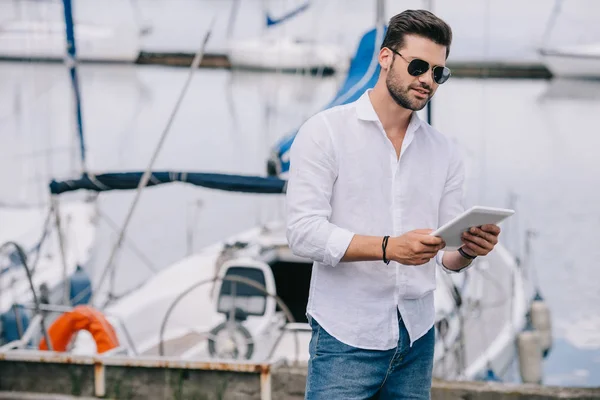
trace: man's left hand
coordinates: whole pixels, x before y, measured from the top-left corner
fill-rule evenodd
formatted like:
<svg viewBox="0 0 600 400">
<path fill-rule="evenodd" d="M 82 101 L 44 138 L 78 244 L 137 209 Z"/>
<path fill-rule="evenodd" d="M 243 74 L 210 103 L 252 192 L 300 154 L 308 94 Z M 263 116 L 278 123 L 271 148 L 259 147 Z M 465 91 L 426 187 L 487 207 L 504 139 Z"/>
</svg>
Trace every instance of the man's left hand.
<svg viewBox="0 0 600 400">
<path fill-rule="evenodd" d="M 477 227 L 473 227 L 468 231 L 463 233 L 462 240 L 464 244 L 463 251 L 472 256 L 485 256 L 493 250 L 498 241 L 498 237 L 501 231 L 497 225 L 490 224 Z"/>
</svg>

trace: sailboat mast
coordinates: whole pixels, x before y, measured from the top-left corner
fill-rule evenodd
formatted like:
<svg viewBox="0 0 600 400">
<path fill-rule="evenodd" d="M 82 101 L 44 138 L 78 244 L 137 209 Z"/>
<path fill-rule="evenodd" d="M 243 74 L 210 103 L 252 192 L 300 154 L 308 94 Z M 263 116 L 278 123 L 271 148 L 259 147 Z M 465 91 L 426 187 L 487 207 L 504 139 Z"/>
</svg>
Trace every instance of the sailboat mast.
<svg viewBox="0 0 600 400">
<path fill-rule="evenodd" d="M 232 35 L 236 20 L 239 7 L 240 7 L 239 2 L 239 0 L 233 0 L 227 27 L 227 37 L 228 41 L 232 41 Z"/>
<path fill-rule="evenodd" d="M 67 52 L 65 62 L 69 70 L 73 90 L 75 113 L 77 125 L 77 130 L 79 141 L 81 161 L 82 165 L 81 167 L 84 174 L 87 171 L 86 160 L 86 150 L 83 132 L 82 120 L 81 99 L 76 66 L 77 62 L 76 55 L 76 43 L 75 39 L 72 6 L 72 0 L 63 0 L 64 15 L 66 28 L 66 38 Z"/>
<path fill-rule="evenodd" d="M 542 37 L 542 50 L 545 50 L 547 47 L 547 42 L 556 22 L 558 16 L 561 11 L 562 4 L 562 0 L 556 0 L 553 8 L 547 23 L 545 29 L 544 33 Z"/>
<path fill-rule="evenodd" d="M 433 118 L 432 111 L 432 99 L 430 99 L 427 105 L 426 112 L 427 110 L 427 123 L 431 126 L 433 122 L 432 119 Z M 433 13 L 434 11 L 434 0 L 426 0 L 426 9 L 429 11 Z"/>
<path fill-rule="evenodd" d="M 382 26 L 386 24 L 385 1 L 386 0 L 376 0 L 376 26 Z"/>
</svg>

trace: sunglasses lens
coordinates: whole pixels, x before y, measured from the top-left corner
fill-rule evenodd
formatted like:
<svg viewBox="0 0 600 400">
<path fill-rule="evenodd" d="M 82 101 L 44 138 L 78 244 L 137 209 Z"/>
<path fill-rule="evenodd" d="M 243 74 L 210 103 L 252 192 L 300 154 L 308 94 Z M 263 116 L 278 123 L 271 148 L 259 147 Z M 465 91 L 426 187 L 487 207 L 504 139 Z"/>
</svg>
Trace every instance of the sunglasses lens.
<svg viewBox="0 0 600 400">
<path fill-rule="evenodd" d="M 433 76 L 436 83 L 441 84 L 442 84 L 448 80 L 451 75 L 451 72 L 449 68 L 445 67 L 438 66 L 433 68 Z"/>
<path fill-rule="evenodd" d="M 408 68 L 408 73 L 413 76 L 418 76 L 423 74 L 428 71 L 429 67 L 429 64 L 425 61 L 418 59 L 414 59 L 409 63 Z"/>
</svg>

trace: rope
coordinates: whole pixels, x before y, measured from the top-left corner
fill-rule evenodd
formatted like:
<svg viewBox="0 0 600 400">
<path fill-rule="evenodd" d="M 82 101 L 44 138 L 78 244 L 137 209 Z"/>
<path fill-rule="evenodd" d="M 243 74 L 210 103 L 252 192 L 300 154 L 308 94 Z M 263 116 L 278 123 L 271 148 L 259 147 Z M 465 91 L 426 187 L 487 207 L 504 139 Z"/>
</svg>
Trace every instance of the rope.
<svg viewBox="0 0 600 400">
<path fill-rule="evenodd" d="M 32 276 L 34 274 L 41 255 L 41 249 L 42 245 L 48 236 L 48 235 L 51 219 L 53 212 L 53 207 L 51 206 L 45 221 L 41 239 L 40 240 L 36 246 L 37 250 L 36 254 L 36 258 L 31 269 Z"/>
<path fill-rule="evenodd" d="M 114 268 L 112 264 L 121 245 L 133 213 L 141 195 L 142 190 L 147 184 L 151 176 L 152 168 L 169 132 L 175 116 L 179 109 L 183 99 L 190 85 L 191 80 L 203 57 L 206 44 L 209 40 L 216 17 L 213 17 L 208 30 L 203 39 L 200 49 L 196 54 L 189 70 L 189 73 L 180 95 L 177 101 L 165 128 L 163 131 L 158 144 L 149 164 L 139 183 L 134 200 L 127 215 L 117 241 L 111 252 L 108 262 L 99 280 L 98 287 L 101 287 L 109 272 Z M 90 302 L 91 304 L 95 293 L 91 294 Z"/>
<path fill-rule="evenodd" d="M 25 268 L 28 280 L 34 301 L 36 313 L 41 315 L 40 304 L 32 279 L 31 271 L 27 263 L 26 256 L 21 246 L 14 242 L 7 242 L 0 246 L 0 251 L 4 250 L 3 249 L 12 245 L 16 248 L 18 256 L 20 257 L 23 267 Z M 46 328 L 44 317 L 41 320 L 41 325 L 44 337 L 48 345 L 48 350 L 53 351 L 52 344 L 49 338 L 48 332 Z"/>
<path fill-rule="evenodd" d="M 453 344 L 452 347 L 459 347 L 456 351 L 457 373 L 459 375 L 466 369 L 465 362 L 466 357 L 465 350 L 466 348 L 464 342 L 465 319 L 461 311 L 464 304 L 460 290 L 458 289 L 453 280 L 448 274 L 445 273 L 440 275 L 446 284 L 454 301 L 453 310 L 448 316 L 448 320 L 453 313 L 457 316 L 460 328 L 458 338 L 458 344 Z M 447 352 L 447 347 L 444 339 L 444 360 L 449 355 Z M 467 279 L 468 275 L 464 277 Z"/>
<path fill-rule="evenodd" d="M 464 319 L 475 319 L 480 330 L 481 336 L 476 336 L 479 342 L 483 341 L 484 346 L 482 346 L 483 352 L 490 345 L 490 335 L 485 322 L 482 323 L 482 311 L 489 310 L 503 306 L 511 302 L 511 306 L 509 309 L 509 315 L 507 323 L 512 329 L 513 327 L 512 302 L 513 296 L 500 296 L 500 300 L 495 302 L 485 303 L 479 301 L 475 308 L 467 310 L 468 314 L 464 316 Z M 504 293 L 502 287 L 492 275 L 488 271 L 477 268 L 469 272 L 472 273 L 478 273 L 483 277 L 484 281 L 492 284 L 498 292 L 500 294 Z M 487 370 L 493 372 L 492 361 L 489 358 L 485 360 Z M 514 272 L 510 274 L 510 290 L 513 291 Z M 491 294 L 486 292 L 486 297 Z M 464 325 L 462 329 L 464 332 Z"/>
<path fill-rule="evenodd" d="M 142 250 L 139 249 L 131 239 L 128 239 L 128 242 L 124 242 L 129 246 L 132 251 L 148 268 L 150 270 L 155 273 L 158 272 L 158 267 L 152 263 L 150 259 L 146 257 Z M 118 232 L 118 226 L 113 220 L 108 217 L 109 216 L 98 209 L 98 216 L 106 221 L 109 226 L 113 231 Z"/>
<path fill-rule="evenodd" d="M 547 43 L 549 39 L 551 32 L 555 25 L 558 16 L 561 10 L 562 4 L 562 0 L 556 0 L 550 16 L 545 29 L 544 33 L 542 37 L 543 42 L 542 43 L 542 47 L 543 49 L 547 48 Z"/>
<path fill-rule="evenodd" d="M 59 209 L 58 202 L 55 197 L 52 197 L 52 208 L 54 212 L 60 251 L 62 264 L 63 264 L 63 290 L 64 288 L 63 300 L 65 305 L 69 305 L 70 301 L 70 286 L 69 282 L 70 280 L 67 271 L 68 270 L 66 256 L 65 252 L 64 239 L 61 228 L 61 221 Z"/>
<path fill-rule="evenodd" d="M 41 248 L 43 244 L 48 236 L 51 216 L 52 216 L 52 209 L 50 209 L 45 221 L 41 237 L 39 241 L 27 252 L 25 253 L 27 257 L 31 254 L 36 253 L 36 258 L 31 269 L 32 276 L 33 274 L 34 276 L 37 265 L 39 261 L 41 252 Z M 7 270 L 5 269 L 0 269 L 0 275 Z M 14 265 L 10 265 L 6 268 L 9 269 L 19 264 Z"/>
</svg>

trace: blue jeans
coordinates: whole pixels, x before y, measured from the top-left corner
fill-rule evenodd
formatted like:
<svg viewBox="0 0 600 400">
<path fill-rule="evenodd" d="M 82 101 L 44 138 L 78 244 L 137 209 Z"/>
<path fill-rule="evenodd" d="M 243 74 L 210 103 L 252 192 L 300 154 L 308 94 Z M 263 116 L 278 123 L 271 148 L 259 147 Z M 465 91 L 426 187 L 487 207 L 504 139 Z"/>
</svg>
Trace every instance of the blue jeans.
<svg viewBox="0 0 600 400">
<path fill-rule="evenodd" d="M 402 319 L 399 318 L 400 335 L 396 348 L 384 351 L 360 349 L 344 344 L 327 333 L 314 319 L 309 316 L 309 322 L 312 328 L 312 336 L 309 347 L 308 375 L 306 385 L 305 399 L 310 400 L 397 399 L 430 399 L 435 337 L 434 327 L 410 347 L 410 340 Z"/>
</svg>

